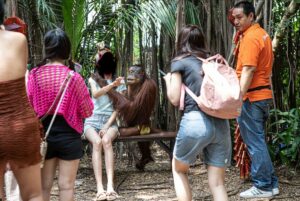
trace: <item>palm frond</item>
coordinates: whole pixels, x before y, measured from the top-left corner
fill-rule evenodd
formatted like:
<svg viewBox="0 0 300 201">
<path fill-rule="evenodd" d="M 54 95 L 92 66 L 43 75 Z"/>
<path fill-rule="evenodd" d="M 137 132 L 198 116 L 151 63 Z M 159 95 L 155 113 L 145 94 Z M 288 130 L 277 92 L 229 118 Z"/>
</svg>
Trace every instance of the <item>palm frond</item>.
<svg viewBox="0 0 300 201">
<path fill-rule="evenodd" d="M 77 49 L 78 48 L 82 38 L 82 31 L 85 24 L 87 12 L 86 14 L 86 1 L 84 0 L 74 0 L 72 1 L 62 1 L 62 8 L 64 27 L 66 32 L 70 39 L 72 46 L 72 57 L 75 57 Z"/>
<path fill-rule="evenodd" d="M 185 9 L 186 17 L 186 23 L 189 24 L 193 24 L 200 25 L 199 10 L 196 5 L 189 1 L 186 1 Z"/>
</svg>

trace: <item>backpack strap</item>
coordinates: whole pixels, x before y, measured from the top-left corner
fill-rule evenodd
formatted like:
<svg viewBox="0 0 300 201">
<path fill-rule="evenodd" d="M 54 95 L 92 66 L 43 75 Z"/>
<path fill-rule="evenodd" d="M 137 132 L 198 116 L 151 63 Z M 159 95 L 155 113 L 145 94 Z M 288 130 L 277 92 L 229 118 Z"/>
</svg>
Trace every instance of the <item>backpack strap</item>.
<svg viewBox="0 0 300 201">
<path fill-rule="evenodd" d="M 179 106 L 179 110 L 183 110 L 182 111 L 184 110 L 184 106 L 185 92 L 186 91 L 197 103 L 198 105 L 198 98 L 186 85 L 182 83 L 181 88 L 180 102 Z M 204 59 L 200 57 L 196 57 L 196 58 L 204 63 L 204 62 L 208 62 L 208 60 L 206 59 Z"/>
<path fill-rule="evenodd" d="M 184 109 L 184 105 L 185 91 L 193 98 L 193 101 L 194 99 L 196 103 L 199 104 L 199 100 L 197 96 L 184 84 L 181 85 L 181 89 L 180 104 L 179 109 L 182 110 Z"/>
</svg>

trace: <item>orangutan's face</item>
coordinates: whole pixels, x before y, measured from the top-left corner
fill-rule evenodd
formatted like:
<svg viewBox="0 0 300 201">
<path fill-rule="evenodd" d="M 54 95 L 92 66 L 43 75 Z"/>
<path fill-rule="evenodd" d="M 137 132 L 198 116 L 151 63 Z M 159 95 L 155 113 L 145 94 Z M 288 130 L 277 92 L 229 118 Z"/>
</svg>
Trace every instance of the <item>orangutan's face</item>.
<svg viewBox="0 0 300 201">
<path fill-rule="evenodd" d="M 142 68 L 137 66 L 133 66 L 129 68 L 127 78 L 127 83 L 128 85 L 132 85 L 137 84 L 143 81 L 144 77 L 144 72 Z"/>
</svg>

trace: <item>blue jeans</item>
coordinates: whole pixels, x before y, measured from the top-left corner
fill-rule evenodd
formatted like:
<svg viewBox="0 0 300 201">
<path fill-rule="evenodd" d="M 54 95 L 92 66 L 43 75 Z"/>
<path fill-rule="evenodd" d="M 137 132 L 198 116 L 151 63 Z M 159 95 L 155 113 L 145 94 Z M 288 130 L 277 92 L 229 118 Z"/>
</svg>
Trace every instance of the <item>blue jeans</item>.
<svg viewBox="0 0 300 201">
<path fill-rule="evenodd" d="M 267 119 L 269 115 L 269 111 L 271 99 L 264 100 L 252 102 L 250 102 L 248 98 L 247 100 L 243 102 L 242 111 L 240 117 L 238 118 L 238 122 L 243 140 L 247 146 L 252 161 L 251 166 L 251 175 L 254 186 L 261 190 L 270 191 L 274 188 L 278 188 L 278 179 L 275 175 L 274 168 L 270 157 L 265 139 L 265 124 Z"/>
</svg>

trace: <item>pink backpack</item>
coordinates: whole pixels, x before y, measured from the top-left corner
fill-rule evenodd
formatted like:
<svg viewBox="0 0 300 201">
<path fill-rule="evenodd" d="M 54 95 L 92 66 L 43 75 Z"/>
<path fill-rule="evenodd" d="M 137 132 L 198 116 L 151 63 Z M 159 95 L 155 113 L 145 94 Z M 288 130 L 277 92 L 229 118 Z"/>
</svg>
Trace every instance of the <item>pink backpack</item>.
<svg viewBox="0 0 300 201">
<path fill-rule="evenodd" d="M 224 119 L 232 119 L 236 118 L 240 115 L 242 103 L 242 97 L 238 78 L 236 73 L 234 69 L 230 67 L 225 59 L 220 55 L 218 54 L 207 59 L 197 58 L 202 61 L 202 68 L 204 72 L 204 76 L 202 84 L 200 91 L 200 96 L 198 97 L 187 87 L 183 83 L 181 88 L 180 109 L 183 110 L 184 104 L 185 91 L 195 100 L 202 111 L 211 116 L 212 116 Z"/>
</svg>

